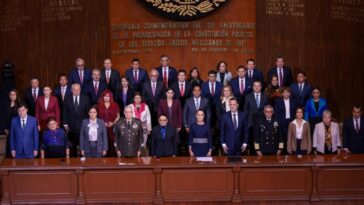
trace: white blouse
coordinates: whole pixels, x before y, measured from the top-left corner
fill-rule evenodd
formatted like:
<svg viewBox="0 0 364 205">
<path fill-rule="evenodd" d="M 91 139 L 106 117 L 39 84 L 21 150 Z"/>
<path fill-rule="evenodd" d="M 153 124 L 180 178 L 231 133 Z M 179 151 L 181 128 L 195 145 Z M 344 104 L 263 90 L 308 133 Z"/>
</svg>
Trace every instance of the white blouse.
<svg viewBox="0 0 364 205">
<path fill-rule="evenodd" d="M 296 119 L 291 123 L 295 124 L 296 130 L 296 139 L 302 139 L 303 127 L 306 122 L 304 119 L 300 128 L 296 120 Z"/>
</svg>

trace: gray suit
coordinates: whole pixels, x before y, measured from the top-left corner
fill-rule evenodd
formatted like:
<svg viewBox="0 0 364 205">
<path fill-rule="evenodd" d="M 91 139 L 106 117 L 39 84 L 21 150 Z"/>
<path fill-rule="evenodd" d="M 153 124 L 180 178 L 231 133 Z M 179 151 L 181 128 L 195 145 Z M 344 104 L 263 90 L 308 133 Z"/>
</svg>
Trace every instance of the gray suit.
<svg viewBox="0 0 364 205">
<path fill-rule="evenodd" d="M 195 123 L 196 121 L 196 117 L 195 115 L 197 110 L 195 104 L 195 99 L 196 98 L 192 97 L 186 100 L 183 110 L 183 126 L 187 128 L 190 128 L 191 124 Z M 205 122 L 209 124 L 210 124 L 211 112 L 209 101 L 208 99 L 201 96 L 199 109 L 203 109 L 205 112 Z"/>
<path fill-rule="evenodd" d="M 108 149 L 108 138 L 105 125 L 104 126 L 104 121 L 100 119 L 97 119 L 97 125 L 99 126 L 97 129 L 97 141 L 96 146 L 97 150 L 94 154 L 91 149 L 92 145 L 89 139 L 89 129 L 88 125 L 90 121 L 90 119 L 86 119 L 82 121 L 82 124 L 80 132 L 80 150 L 84 150 L 86 157 L 89 156 L 102 156 L 102 151 L 107 151 Z"/>
<path fill-rule="evenodd" d="M 144 141 L 143 134 L 143 130 L 142 123 L 139 119 L 135 118 L 132 118 L 131 123 L 132 124 L 128 125 L 126 120 L 127 119 L 123 118 L 116 123 L 114 127 L 115 139 L 115 147 L 116 151 L 120 151 L 122 156 L 129 157 L 136 157 L 139 150 L 140 152 L 141 148 L 141 147 Z"/>
</svg>

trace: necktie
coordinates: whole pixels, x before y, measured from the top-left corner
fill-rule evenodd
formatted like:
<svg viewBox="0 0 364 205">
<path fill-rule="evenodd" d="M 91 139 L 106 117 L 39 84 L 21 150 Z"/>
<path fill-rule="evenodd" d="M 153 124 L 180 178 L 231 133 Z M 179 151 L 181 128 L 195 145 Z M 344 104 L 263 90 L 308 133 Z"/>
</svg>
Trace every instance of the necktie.
<svg viewBox="0 0 364 205">
<path fill-rule="evenodd" d="M 134 72 L 134 78 L 135 82 L 138 82 L 138 71 L 136 69 Z"/>
<path fill-rule="evenodd" d="M 355 119 L 355 129 L 358 134 L 360 129 L 359 126 L 358 119 Z"/>
<path fill-rule="evenodd" d="M 211 83 L 211 95 L 214 96 L 215 92 L 214 87 L 214 83 Z"/>
<path fill-rule="evenodd" d="M 98 83 L 95 83 L 94 88 L 95 94 L 99 93 L 98 92 Z"/>
<path fill-rule="evenodd" d="M 37 99 L 36 89 L 34 89 L 33 92 L 33 99 L 35 103 Z"/>
<path fill-rule="evenodd" d="M 83 72 L 81 71 L 79 71 L 80 84 L 82 85 L 83 83 Z"/>
<path fill-rule="evenodd" d="M 279 70 L 279 79 L 280 77 L 279 82 L 279 86 L 282 87 L 283 85 L 283 73 L 281 67 Z"/>
<path fill-rule="evenodd" d="M 155 96 L 156 88 L 155 82 L 152 82 L 152 90 L 153 96 Z"/>
<path fill-rule="evenodd" d="M 252 78 L 251 72 L 253 71 L 249 70 L 248 73 L 249 78 Z"/>
<path fill-rule="evenodd" d="M 76 111 L 78 110 L 79 105 L 77 97 L 75 97 L 74 104 Z"/>
<path fill-rule="evenodd" d="M 23 130 L 25 126 L 25 121 L 26 120 L 22 119 L 22 125 L 21 126 Z"/>
<path fill-rule="evenodd" d="M 131 124 L 130 121 L 127 121 L 127 124 L 130 129 Z"/>
<path fill-rule="evenodd" d="M 62 101 L 64 100 L 65 92 L 65 87 L 61 87 L 61 91 Z"/>
<path fill-rule="evenodd" d="M 106 78 L 107 84 L 109 84 L 110 78 L 110 72 L 108 69 L 106 72 Z"/>
<path fill-rule="evenodd" d="M 183 96 L 184 96 L 184 86 L 182 85 L 185 85 L 181 83 L 180 86 L 180 95 Z"/>
<path fill-rule="evenodd" d="M 240 79 L 240 91 L 241 95 L 243 95 L 245 90 L 244 81 L 243 79 Z"/>
<path fill-rule="evenodd" d="M 258 109 L 260 104 L 259 99 L 259 95 L 257 93 L 255 100 L 256 100 L 257 107 Z"/>
<path fill-rule="evenodd" d="M 166 67 L 164 67 L 163 70 L 163 83 L 166 88 L 168 87 L 168 83 L 167 74 Z"/>
<path fill-rule="evenodd" d="M 302 87 L 303 87 L 302 84 L 299 84 L 299 91 L 301 95 L 303 90 Z"/>
<path fill-rule="evenodd" d="M 233 120 L 235 131 L 238 127 L 238 126 L 236 118 L 236 114 L 233 114 Z"/>
<path fill-rule="evenodd" d="M 195 103 L 196 110 L 198 110 L 200 106 L 198 98 L 195 98 L 196 102 Z"/>
</svg>

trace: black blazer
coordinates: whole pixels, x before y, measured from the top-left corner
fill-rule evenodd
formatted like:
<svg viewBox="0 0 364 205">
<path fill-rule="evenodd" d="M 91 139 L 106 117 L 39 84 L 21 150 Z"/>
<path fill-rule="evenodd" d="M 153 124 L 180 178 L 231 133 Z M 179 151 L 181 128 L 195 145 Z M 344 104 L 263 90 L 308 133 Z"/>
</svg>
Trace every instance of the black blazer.
<svg viewBox="0 0 364 205">
<path fill-rule="evenodd" d="M 289 123 L 286 123 L 286 117 L 285 119 L 286 113 L 286 112 L 284 100 L 283 98 L 280 98 L 275 101 L 274 112 L 275 119 L 277 119 L 280 125 L 287 126 L 288 128 Z M 290 107 L 289 105 L 290 111 L 290 121 L 294 120 L 295 118 L 296 111 L 297 107 L 297 104 L 295 100 L 291 97 L 290 99 L 289 97 L 289 101 Z"/>
<path fill-rule="evenodd" d="M 151 111 L 157 112 L 160 99 L 163 98 L 164 94 L 164 89 L 163 82 L 157 80 L 155 95 L 154 97 L 153 95 L 151 81 L 146 81 L 143 85 L 143 90 L 142 95 L 144 100 L 148 105 Z"/>
<path fill-rule="evenodd" d="M 159 125 L 155 126 L 152 131 L 151 144 L 151 155 L 161 157 L 172 156 L 177 154 L 177 137 L 175 128 L 173 128 L 173 126 L 169 124 L 167 124 L 166 129 L 166 133 L 164 139 L 162 138 L 161 131 L 161 126 Z"/>
<path fill-rule="evenodd" d="M 118 70 L 111 68 L 111 73 L 110 75 L 109 84 L 107 84 L 106 75 L 106 70 L 104 67 L 101 72 L 101 81 L 102 81 L 106 83 L 109 90 L 113 92 L 111 93 L 115 93 L 115 92 L 120 86 L 120 74 Z"/>
<path fill-rule="evenodd" d="M 256 123 L 258 119 L 262 116 L 264 108 L 264 106 L 268 105 L 269 104 L 268 97 L 267 95 L 262 92 L 261 91 L 260 98 L 260 103 L 259 107 L 257 107 L 254 92 L 251 92 L 246 96 L 244 106 L 244 111 L 247 113 L 248 117 L 248 124 L 250 128 L 254 123 Z"/>
<path fill-rule="evenodd" d="M 283 70 L 283 86 L 288 87 L 290 86 L 293 81 L 292 80 L 292 76 L 291 69 L 289 67 L 285 67 L 284 65 Z M 271 68 L 268 72 L 268 82 L 270 82 L 273 75 L 278 76 L 277 69 L 277 67 L 275 67 Z"/>
<path fill-rule="evenodd" d="M 123 117 L 124 117 L 124 110 L 125 106 L 124 105 L 123 98 L 122 89 L 117 89 L 114 96 L 115 103 L 116 101 L 120 109 L 120 116 Z M 126 101 L 125 104 L 128 105 L 132 103 L 133 102 L 133 98 L 134 92 L 133 88 L 129 87 L 127 91 Z"/>
<path fill-rule="evenodd" d="M 344 121 L 342 134 L 343 132 L 343 146 L 344 148 L 348 148 L 352 153 L 357 154 L 363 154 L 364 152 L 364 118 L 362 117 L 361 116 L 360 123 L 360 129 L 358 133 L 356 131 L 354 126 L 353 118 L 351 117 Z"/>
<path fill-rule="evenodd" d="M 173 67 L 169 66 L 168 67 L 168 87 L 172 86 L 177 80 L 177 69 Z M 157 67 L 156 70 L 158 70 L 159 74 L 158 79 L 159 81 L 163 82 L 163 67 L 161 66 Z"/>
<path fill-rule="evenodd" d="M 30 88 L 27 88 L 25 92 L 25 96 L 24 100 L 25 102 L 28 107 L 28 114 L 34 116 L 35 116 L 35 103 L 33 98 L 33 94 L 32 91 L 33 93 L 32 89 L 33 90 L 30 86 Z M 43 88 L 39 87 L 38 95 L 37 97 L 43 96 L 44 95 L 43 92 Z"/>
<path fill-rule="evenodd" d="M 79 106 L 77 110 L 76 109 L 74 105 L 74 100 L 73 95 L 70 95 L 65 98 L 63 105 L 62 115 L 63 119 L 63 123 L 64 125 L 68 125 L 70 132 L 79 132 L 80 128 L 81 128 L 82 122 L 84 119 L 88 118 L 88 109 L 90 105 L 89 99 L 88 97 L 84 95 L 80 95 L 79 100 Z"/>
<path fill-rule="evenodd" d="M 180 86 L 179 81 L 176 81 L 171 87 L 173 90 L 175 94 L 174 93 L 174 98 L 176 99 L 180 99 L 181 104 L 182 108 L 183 108 L 185 101 L 192 96 L 192 86 L 190 82 L 189 81 L 185 81 L 185 87 L 184 94 L 182 97 L 180 91 Z"/>
</svg>

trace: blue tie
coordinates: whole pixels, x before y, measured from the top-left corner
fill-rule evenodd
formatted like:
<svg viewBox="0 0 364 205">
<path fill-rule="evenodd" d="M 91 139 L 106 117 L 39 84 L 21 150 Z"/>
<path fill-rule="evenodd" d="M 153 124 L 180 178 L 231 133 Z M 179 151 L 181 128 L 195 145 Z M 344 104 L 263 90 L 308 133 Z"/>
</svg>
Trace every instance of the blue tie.
<svg viewBox="0 0 364 205">
<path fill-rule="evenodd" d="M 258 109 L 260 104 L 259 99 L 259 95 L 257 93 L 255 100 L 256 100 L 257 107 Z"/>
</svg>

